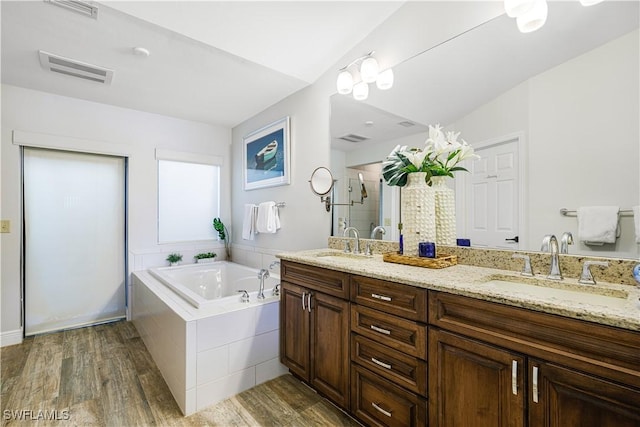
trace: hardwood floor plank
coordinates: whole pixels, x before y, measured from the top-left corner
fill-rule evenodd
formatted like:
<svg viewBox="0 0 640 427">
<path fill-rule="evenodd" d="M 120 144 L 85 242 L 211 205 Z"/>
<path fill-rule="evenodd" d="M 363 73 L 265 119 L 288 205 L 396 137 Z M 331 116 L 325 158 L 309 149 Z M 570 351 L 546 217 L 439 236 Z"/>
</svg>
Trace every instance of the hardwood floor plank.
<svg viewBox="0 0 640 427">
<path fill-rule="evenodd" d="M 253 388 L 187 417 L 183 416 L 161 374 L 131 322 L 117 322 L 29 338 L 19 345 L 0 349 L 2 365 L 0 381 L 2 385 L 1 406 L 3 411 L 27 411 L 34 415 L 40 410 L 62 416 L 66 413 L 69 419 L 25 421 L 13 418 L 2 421 L 2 426 L 118 426 L 165 426 L 178 427 L 211 426 L 354 426 L 359 425 L 291 375 L 284 375 Z"/>
</svg>

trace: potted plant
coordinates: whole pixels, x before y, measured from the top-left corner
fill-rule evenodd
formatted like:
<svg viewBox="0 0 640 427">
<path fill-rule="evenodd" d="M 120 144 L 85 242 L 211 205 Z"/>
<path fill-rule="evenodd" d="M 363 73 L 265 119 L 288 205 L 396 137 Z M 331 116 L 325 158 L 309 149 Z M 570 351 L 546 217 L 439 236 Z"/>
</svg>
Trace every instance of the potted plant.
<svg viewBox="0 0 640 427">
<path fill-rule="evenodd" d="M 166 259 L 170 264 L 172 266 L 176 265 L 181 261 L 183 257 L 181 254 L 177 253 L 170 253 Z"/>
<path fill-rule="evenodd" d="M 212 252 L 208 252 L 204 253 L 200 253 L 194 256 L 196 263 L 210 263 L 215 261 L 215 256 L 216 258 L 217 254 Z"/>
<path fill-rule="evenodd" d="M 214 218 L 213 222 L 213 226 L 215 230 L 218 234 L 219 239 L 223 241 L 225 246 L 226 257 L 228 261 L 232 261 L 231 260 L 230 235 L 228 229 L 220 219 L 221 218 Z"/>
</svg>

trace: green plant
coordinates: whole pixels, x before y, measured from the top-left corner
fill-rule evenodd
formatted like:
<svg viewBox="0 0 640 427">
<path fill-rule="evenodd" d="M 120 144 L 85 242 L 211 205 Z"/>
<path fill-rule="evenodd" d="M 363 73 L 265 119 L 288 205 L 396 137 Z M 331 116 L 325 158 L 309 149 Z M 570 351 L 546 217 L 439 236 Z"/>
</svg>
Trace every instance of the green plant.
<svg viewBox="0 0 640 427">
<path fill-rule="evenodd" d="M 166 259 L 166 260 L 171 263 L 176 263 L 182 260 L 183 256 L 181 254 L 177 253 L 170 253 Z"/>
<path fill-rule="evenodd" d="M 200 253 L 194 256 L 195 259 L 201 259 L 214 258 L 218 255 L 212 252 L 208 252 L 206 253 Z"/>
<path fill-rule="evenodd" d="M 224 242 L 227 260 L 231 260 L 230 239 L 230 235 L 227 228 L 222 221 L 218 218 L 214 218 L 213 225 L 214 229 L 218 232 L 218 238 Z"/>
</svg>

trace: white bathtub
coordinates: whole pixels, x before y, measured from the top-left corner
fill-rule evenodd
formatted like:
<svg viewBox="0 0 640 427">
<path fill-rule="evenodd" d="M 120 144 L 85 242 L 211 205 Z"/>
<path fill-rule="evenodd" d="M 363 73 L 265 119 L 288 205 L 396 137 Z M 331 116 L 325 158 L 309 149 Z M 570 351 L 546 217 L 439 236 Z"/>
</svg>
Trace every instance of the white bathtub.
<svg viewBox="0 0 640 427">
<path fill-rule="evenodd" d="M 265 281 L 264 300 L 257 300 L 259 283 L 258 270 L 224 261 L 215 263 L 156 268 L 133 272 L 131 307 L 131 317 L 142 338 L 183 413 L 189 415 L 261 383 L 286 373 L 287 369 L 279 363 L 279 296 L 273 294 L 273 288 L 279 281 L 278 270 L 270 271 L 270 277 Z M 242 302 L 240 290 L 248 290 L 250 302 Z"/>
<path fill-rule="evenodd" d="M 224 261 L 202 264 L 193 264 L 181 266 L 153 268 L 149 270 L 151 274 L 195 307 L 202 308 L 213 305 L 221 305 L 235 301 L 241 301 L 242 291 L 247 291 L 250 296 L 250 301 L 256 301 L 260 282 L 258 275 L 258 270 L 237 264 Z M 278 274 L 271 271 L 264 284 L 264 294 L 268 296 L 272 295 L 274 287 L 281 281 Z"/>
</svg>

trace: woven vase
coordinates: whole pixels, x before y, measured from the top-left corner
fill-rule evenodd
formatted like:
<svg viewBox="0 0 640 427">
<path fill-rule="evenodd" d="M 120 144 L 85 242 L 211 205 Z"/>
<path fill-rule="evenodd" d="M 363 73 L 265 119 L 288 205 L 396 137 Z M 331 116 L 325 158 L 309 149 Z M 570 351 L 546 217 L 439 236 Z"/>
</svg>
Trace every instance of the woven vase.
<svg viewBox="0 0 640 427">
<path fill-rule="evenodd" d="M 455 246 L 456 242 L 456 227 L 455 204 L 455 191 L 446 185 L 447 176 L 431 176 L 432 187 L 435 193 L 435 199 L 436 245 L 442 245 Z"/>
<path fill-rule="evenodd" d="M 408 174 L 407 184 L 402 188 L 401 201 L 401 219 L 403 226 L 402 230 L 404 242 L 404 255 L 418 256 L 418 243 L 422 241 L 428 241 L 435 242 L 436 236 L 435 193 L 434 189 L 425 183 L 426 173 L 420 172 L 415 172 Z"/>
</svg>

